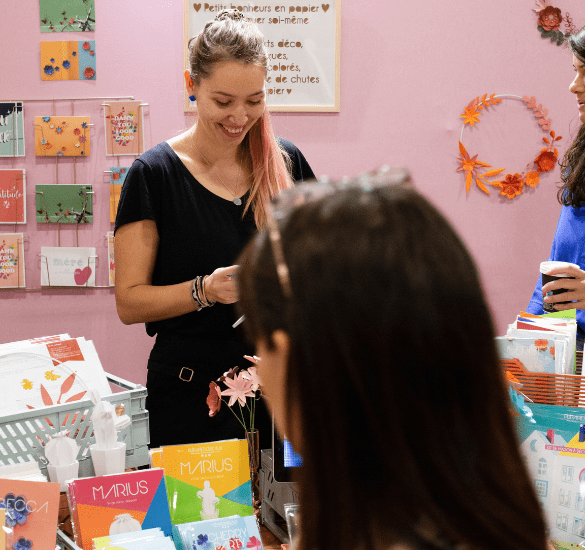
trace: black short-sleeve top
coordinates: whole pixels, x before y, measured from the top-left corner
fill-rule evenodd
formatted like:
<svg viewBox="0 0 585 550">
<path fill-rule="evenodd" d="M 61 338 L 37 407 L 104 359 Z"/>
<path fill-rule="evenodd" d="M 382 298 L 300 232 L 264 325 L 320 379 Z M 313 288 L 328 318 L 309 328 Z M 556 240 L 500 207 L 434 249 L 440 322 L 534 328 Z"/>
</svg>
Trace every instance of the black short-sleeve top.
<svg viewBox="0 0 585 550">
<path fill-rule="evenodd" d="M 208 275 L 218 268 L 233 265 L 238 255 L 256 231 L 251 209 L 242 220 L 242 214 L 247 195 L 243 196 L 241 206 L 215 195 L 196 180 L 167 142 L 162 142 L 136 159 L 129 170 L 121 192 L 114 230 L 128 223 L 147 219 L 156 222 L 159 239 L 158 251 L 151 283 L 156 286 L 172 285 L 192 279 L 198 275 Z M 217 303 L 212 307 L 165 320 L 146 323 L 146 331 L 151 336 L 158 335 L 156 340 L 168 338 L 197 342 L 198 355 L 215 357 L 225 351 L 229 356 L 231 344 L 239 350 L 237 332 L 231 327 L 235 320 L 235 306 Z M 292 163 L 292 177 L 295 182 L 311 179 L 315 177 L 304 156 L 291 142 L 279 139 L 281 146 L 290 156 Z"/>
</svg>

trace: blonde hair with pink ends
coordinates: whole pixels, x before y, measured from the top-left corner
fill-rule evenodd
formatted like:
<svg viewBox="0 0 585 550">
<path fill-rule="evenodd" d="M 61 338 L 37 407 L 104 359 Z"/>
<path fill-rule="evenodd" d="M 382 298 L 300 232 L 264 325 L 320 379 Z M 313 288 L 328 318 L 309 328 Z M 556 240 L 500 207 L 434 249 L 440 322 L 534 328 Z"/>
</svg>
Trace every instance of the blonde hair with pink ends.
<svg viewBox="0 0 585 550">
<path fill-rule="evenodd" d="M 189 41 L 190 76 L 196 84 L 202 79 L 209 78 L 216 64 L 227 61 L 235 61 L 245 65 L 254 64 L 262 67 L 268 72 L 269 55 L 264 43 L 264 37 L 256 25 L 238 15 L 235 10 L 227 10 L 222 19 L 208 22 L 201 33 Z M 248 157 L 243 159 L 244 164 L 251 160 L 251 165 L 253 181 L 250 190 L 250 196 L 246 203 L 244 214 L 252 207 L 257 228 L 265 226 L 267 203 L 279 192 L 293 185 L 288 169 L 291 164 L 289 156 L 279 145 L 275 138 L 271 125 L 269 113 L 266 109 L 264 114 L 260 119 L 249 131 L 242 144 L 244 152 L 248 153 Z"/>
<path fill-rule="evenodd" d="M 273 132 L 269 114 L 266 109 L 263 116 L 250 130 L 246 138 L 245 145 L 249 152 L 252 163 L 252 174 L 253 180 L 250 190 L 250 195 L 245 207 L 244 213 L 251 207 L 253 207 L 256 226 L 261 229 L 266 224 L 267 216 L 267 205 L 273 197 L 282 191 L 293 186 L 293 182 L 289 172 L 291 161 L 286 151 L 281 148 L 276 140 Z"/>
</svg>

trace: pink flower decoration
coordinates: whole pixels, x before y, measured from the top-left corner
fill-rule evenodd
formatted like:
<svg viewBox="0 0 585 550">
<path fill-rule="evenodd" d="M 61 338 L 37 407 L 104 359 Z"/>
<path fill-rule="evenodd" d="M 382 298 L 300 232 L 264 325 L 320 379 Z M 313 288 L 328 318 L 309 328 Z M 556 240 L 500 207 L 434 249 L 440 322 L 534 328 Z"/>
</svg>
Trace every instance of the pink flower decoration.
<svg viewBox="0 0 585 550">
<path fill-rule="evenodd" d="M 79 128 L 75 128 L 74 130 L 74 134 L 77 135 L 81 134 L 80 133 L 80 129 Z"/>
<path fill-rule="evenodd" d="M 252 391 L 257 391 L 261 383 L 260 379 L 258 376 L 256 367 L 249 367 L 248 369 L 241 372 L 241 376 L 250 381 L 251 383 L 251 387 Z"/>
<path fill-rule="evenodd" d="M 241 406 L 246 406 L 246 397 L 254 397 L 254 393 L 251 390 L 251 382 L 245 379 L 242 372 L 232 379 L 227 378 L 223 381 L 228 388 L 228 389 L 221 392 L 221 395 L 230 396 L 228 404 L 230 407 L 238 400 Z"/>
<path fill-rule="evenodd" d="M 254 536 L 251 536 L 246 545 L 247 548 L 254 550 L 260 550 L 262 546 L 262 544 L 259 539 Z"/>
</svg>

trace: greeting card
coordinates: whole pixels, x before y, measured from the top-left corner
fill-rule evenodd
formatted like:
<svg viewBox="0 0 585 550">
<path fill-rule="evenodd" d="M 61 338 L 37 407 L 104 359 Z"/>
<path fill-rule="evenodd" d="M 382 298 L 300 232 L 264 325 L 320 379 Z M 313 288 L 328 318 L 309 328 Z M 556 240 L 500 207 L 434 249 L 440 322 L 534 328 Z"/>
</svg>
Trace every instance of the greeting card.
<svg viewBox="0 0 585 550">
<path fill-rule="evenodd" d="M 48 550 L 54 549 L 57 531 L 60 493 L 60 483 L 54 483 L 0 478 L 0 505 L 5 511 L 5 519 L 7 526 L 14 529 L 14 541 L 10 548 Z M 22 537 L 23 543 L 19 542 Z"/>
<path fill-rule="evenodd" d="M 94 0 L 40 0 L 40 12 L 41 32 L 45 33 L 52 32 L 62 32 L 95 31 L 95 11 Z"/>
<path fill-rule="evenodd" d="M 18 288 L 25 287 L 25 275 L 23 245 L 23 233 L 0 233 L 0 288 Z"/>
<path fill-rule="evenodd" d="M 111 156 L 132 155 L 138 155 L 144 152 L 143 121 L 143 115 L 140 101 L 120 101 L 116 102 L 109 102 L 105 108 L 105 122 L 106 154 Z"/>
<path fill-rule="evenodd" d="M 36 206 L 36 221 L 42 223 L 93 223 L 93 191 L 91 185 L 66 184 L 41 184 L 36 186 L 35 202 Z"/>
<path fill-rule="evenodd" d="M 96 251 L 95 247 L 41 247 L 41 286 L 66 286 L 75 287 L 84 286 L 91 287 L 95 286 L 95 269 Z"/>
<path fill-rule="evenodd" d="M 107 232 L 108 246 L 108 253 L 109 275 L 109 286 L 115 286 L 115 270 L 114 247 L 114 233 L 111 231 Z"/>
<path fill-rule="evenodd" d="M 244 516 L 253 514 L 248 448 L 247 440 L 228 440 L 201 444 L 168 446 L 162 448 L 162 461 L 164 468 L 172 523 L 176 524 L 237 515 Z"/>
<path fill-rule="evenodd" d="M 26 194 L 25 169 L 0 169 L 0 223 L 11 224 L 22 224 L 26 223 Z"/>
<path fill-rule="evenodd" d="M 177 525 L 173 528 L 174 533 L 180 538 L 184 549 L 210 550 L 221 548 L 255 550 L 263 550 L 262 543 L 256 516 L 249 516 L 207 520 Z"/>
<path fill-rule="evenodd" d="M 23 120 L 23 101 L 15 101 L 13 102 L 4 102 L 0 103 L 0 157 L 16 157 L 25 155 L 24 127 Z"/>
<path fill-rule="evenodd" d="M 116 218 L 120 195 L 122 187 L 129 169 L 129 167 L 112 167 L 110 170 L 110 222 L 114 223 Z"/>
<path fill-rule="evenodd" d="M 88 40 L 86 41 L 42 41 L 40 58 L 41 60 L 41 78 L 45 81 L 70 80 L 96 80 L 96 49 L 94 40 Z"/>
<path fill-rule="evenodd" d="M 90 133 L 89 128 L 90 118 L 86 116 L 67 116 L 51 117 L 47 116 L 43 117 L 35 117 L 35 156 L 89 156 L 90 152 Z"/>
</svg>

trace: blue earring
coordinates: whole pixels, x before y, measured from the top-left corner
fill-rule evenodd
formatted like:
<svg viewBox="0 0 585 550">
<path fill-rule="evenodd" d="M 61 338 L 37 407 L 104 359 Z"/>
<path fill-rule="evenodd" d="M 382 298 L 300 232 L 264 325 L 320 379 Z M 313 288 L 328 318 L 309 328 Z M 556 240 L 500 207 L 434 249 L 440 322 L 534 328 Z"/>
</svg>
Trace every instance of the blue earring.
<svg viewBox="0 0 585 550">
<path fill-rule="evenodd" d="M 191 102 L 196 102 L 196 99 L 194 95 L 190 95 L 189 98 Z"/>
</svg>

